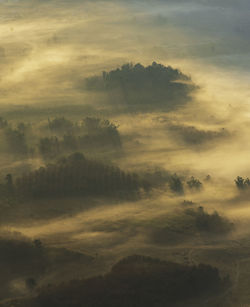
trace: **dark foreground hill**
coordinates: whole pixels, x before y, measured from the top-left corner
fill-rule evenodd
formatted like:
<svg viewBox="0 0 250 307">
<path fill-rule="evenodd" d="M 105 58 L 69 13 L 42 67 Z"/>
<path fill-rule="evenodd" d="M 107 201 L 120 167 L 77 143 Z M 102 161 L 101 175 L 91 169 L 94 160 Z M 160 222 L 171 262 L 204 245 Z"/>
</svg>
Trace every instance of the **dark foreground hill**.
<svg viewBox="0 0 250 307">
<path fill-rule="evenodd" d="M 80 270 L 86 271 L 94 259 L 81 253 L 70 251 L 64 248 L 56 248 L 44 246 L 42 242 L 37 239 L 32 242 L 26 238 L 16 238 L 0 237 L 0 282 L 1 286 L 0 291 L 0 301 L 7 298 L 26 295 L 33 291 L 38 286 L 43 282 L 44 278 L 49 276 L 54 281 L 62 274 L 65 280 L 74 278 L 74 272 L 69 272 L 66 268 L 71 268 L 76 264 Z"/>
<path fill-rule="evenodd" d="M 41 290 L 37 296 L 31 300 L 23 302 L 26 307 L 32 306 L 47 307 L 115 307 L 157 307 L 175 306 L 177 302 L 189 302 L 195 299 L 201 300 L 211 296 L 215 296 L 228 287 L 231 284 L 228 278 L 222 279 L 219 274 L 218 270 L 208 265 L 201 264 L 197 266 L 189 266 L 160 260 L 142 256 L 131 256 L 122 260 L 112 267 L 110 272 L 105 275 L 92 278 L 85 280 L 78 280 Z M 21 304 L 18 306 L 25 306 Z"/>
</svg>

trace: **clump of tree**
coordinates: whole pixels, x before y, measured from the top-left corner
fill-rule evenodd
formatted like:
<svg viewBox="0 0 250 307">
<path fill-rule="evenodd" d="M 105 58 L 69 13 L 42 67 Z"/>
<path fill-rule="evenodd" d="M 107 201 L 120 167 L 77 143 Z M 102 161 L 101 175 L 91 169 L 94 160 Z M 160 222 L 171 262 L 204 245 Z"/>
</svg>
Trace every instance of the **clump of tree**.
<svg viewBox="0 0 250 307">
<path fill-rule="evenodd" d="M 13 129 L 10 127 L 8 127 L 4 132 L 5 140 L 7 145 L 7 149 L 9 153 L 10 152 L 15 155 L 20 155 L 24 156 L 28 154 L 29 151 L 26 138 L 24 132 L 18 129 Z"/>
<path fill-rule="evenodd" d="M 158 187 L 164 187 L 169 181 L 171 177 L 172 176 L 170 172 L 169 172 L 163 168 L 159 167 L 153 167 L 155 168 L 150 168 L 146 170 L 141 171 L 140 173 L 143 177 L 147 179 L 147 182 L 149 182 L 151 186 Z"/>
<path fill-rule="evenodd" d="M 121 147 L 121 142 L 120 135 L 118 131 L 118 126 L 106 119 L 103 120 L 99 118 L 90 117 L 86 117 L 83 122 L 84 126 L 87 131 L 87 135 L 85 135 L 79 138 L 79 141 L 80 145 L 91 146 L 91 145 L 108 146 Z"/>
<path fill-rule="evenodd" d="M 35 289 L 35 283 L 31 283 L 31 279 L 35 281 L 34 277 L 42 276 L 46 271 L 46 267 L 49 266 L 49 260 L 46 254 L 46 250 L 38 248 L 30 241 L 26 239 L 20 239 L 0 237 L 0 267 L 1 271 L 0 282 L 1 282 L 0 297 L 2 299 L 8 297 L 10 290 L 8 286 L 11 281 L 15 279 L 23 280 L 28 290 Z"/>
<path fill-rule="evenodd" d="M 3 129 L 7 127 L 8 125 L 8 121 L 1 117 L 0 118 L 0 129 Z"/>
<path fill-rule="evenodd" d="M 49 137 L 41 138 L 39 141 L 38 148 L 39 152 L 42 156 L 44 159 L 48 159 L 56 157 L 60 154 L 62 153 L 62 148 L 61 143 L 57 137 L 56 136 L 54 137 Z"/>
<path fill-rule="evenodd" d="M 176 214 L 166 216 L 165 219 L 161 218 L 158 223 L 157 226 L 153 226 L 151 230 L 151 239 L 154 243 L 161 244 L 166 244 L 170 245 L 183 244 L 183 242 L 191 241 L 193 242 L 195 238 L 196 240 L 200 241 L 201 238 L 217 238 L 220 236 L 225 236 L 230 234 L 234 229 L 234 224 L 229 220 L 225 217 L 216 212 L 209 213 L 202 207 L 197 207 L 193 202 L 189 201 L 184 201 L 182 204 L 184 205 L 182 209 L 178 210 Z"/>
<path fill-rule="evenodd" d="M 209 175 L 205 175 L 207 176 L 203 179 L 207 182 L 210 182 L 212 179 L 211 175 L 207 174 Z"/>
<path fill-rule="evenodd" d="M 234 228 L 234 224 L 231 222 L 226 218 L 218 214 L 218 212 L 214 211 L 213 213 L 209 214 L 209 213 L 205 211 L 203 207 L 200 207 L 196 209 L 191 208 L 186 210 L 186 214 L 191 215 L 195 220 L 195 225 L 198 231 L 210 234 L 220 234 L 224 235 L 230 233 Z"/>
<path fill-rule="evenodd" d="M 48 125 L 51 132 L 56 133 L 69 133 L 73 132 L 74 126 L 74 124 L 69 120 L 64 117 L 58 117 L 52 120 L 48 119 Z"/>
<path fill-rule="evenodd" d="M 170 109 L 174 108 L 188 101 L 191 93 L 197 88 L 192 82 L 190 77 L 175 69 L 170 66 L 166 66 L 153 62 L 152 65 L 144 66 L 139 63 L 134 65 L 132 64 L 126 64 L 119 68 L 108 72 L 104 71 L 102 75 L 88 78 L 85 81 L 87 90 L 94 91 L 102 91 L 108 93 L 110 100 L 117 104 L 124 104 L 128 106 L 148 106 L 155 107 L 164 106 Z"/>
<path fill-rule="evenodd" d="M 118 126 L 106 119 L 91 117 L 87 117 L 78 122 L 73 122 L 64 117 L 58 117 L 49 121 L 46 125 L 43 124 L 33 125 L 29 123 L 21 122 L 11 125 L 6 121 L 0 117 L 0 127 L 2 138 L 1 146 L 0 150 L 6 153 L 23 158 L 25 158 L 36 155 L 42 156 L 46 160 L 54 159 L 64 155 L 79 151 L 83 152 L 87 152 L 95 150 L 102 150 L 119 152 L 122 146 L 121 136 L 118 130 Z"/>
<path fill-rule="evenodd" d="M 25 282 L 27 288 L 31 291 L 32 291 L 36 288 L 37 284 L 36 280 L 32 277 L 30 277 L 26 279 Z"/>
<path fill-rule="evenodd" d="M 16 279 L 23 281 L 28 291 L 34 291 L 39 285 L 40 279 L 48 274 L 48 273 L 57 272 L 62 269 L 62 267 L 71 263 L 77 263 L 89 266 L 93 259 L 92 257 L 79 253 L 67 250 L 63 248 L 58 248 L 48 247 L 42 243 L 38 238 L 33 241 L 14 233 L 0 235 L 0 268 L 1 272 L 0 277 L 1 286 L 0 291 L 0 299 L 8 298 L 13 294 L 13 290 L 9 286 L 11 281 Z"/>
<path fill-rule="evenodd" d="M 187 300 L 193 300 L 194 306 L 201 299 L 210 296 L 215 296 L 224 291 L 231 285 L 229 277 L 222 278 L 217 268 L 203 264 L 196 266 L 189 266 L 138 255 L 134 255 L 123 259 L 113 266 L 110 272 L 103 276 L 94 277 L 86 280 L 78 280 L 41 290 L 39 296 L 33 300 L 41 306 L 52 307 L 80 306 L 93 307 L 126 307 L 130 306 L 137 307 L 155 306 L 162 307 L 173 305 L 180 303 L 186 304 Z"/>
<path fill-rule="evenodd" d="M 78 151 L 82 151 L 98 149 L 102 148 L 103 149 L 107 148 L 120 149 L 122 145 L 121 138 L 117 126 L 111 122 L 109 120 L 91 117 L 86 117 L 81 124 L 73 123 L 64 118 L 55 119 L 49 123 L 51 132 L 56 134 L 53 136 L 48 136 L 40 138 L 38 145 L 38 150 L 44 159 L 50 159 L 64 154 L 65 153 L 70 153 Z"/>
<path fill-rule="evenodd" d="M 31 125 L 26 123 L 20 122 L 15 125 L 12 125 L 9 123 L 4 119 L 0 117 L 0 121 L 1 143 L 1 151 L 15 156 L 16 157 L 20 157 L 24 158 L 28 156 L 33 154 L 33 148 L 29 146 L 29 138 L 31 130 Z"/>
<path fill-rule="evenodd" d="M 250 188 L 250 180 L 247 176 L 247 178 L 245 178 L 238 176 L 235 180 L 236 187 L 240 190 L 245 190 Z"/>
<path fill-rule="evenodd" d="M 184 202 L 183 200 L 181 204 L 187 207 L 190 206 L 196 205 L 195 204 L 195 202 L 188 200 L 184 200 Z"/>
<path fill-rule="evenodd" d="M 149 188 L 145 180 L 141 179 L 134 173 L 125 172 L 117 167 L 111 165 L 107 165 L 97 161 L 86 159 L 82 153 L 75 153 L 66 158 L 62 158 L 57 162 L 29 173 L 20 177 L 15 181 L 14 190 L 17 195 L 22 195 L 26 197 L 44 198 L 57 197 L 96 196 L 105 196 L 134 197 L 139 194 L 139 190 Z"/>
<path fill-rule="evenodd" d="M 228 136 L 230 134 L 223 128 L 218 131 L 205 130 L 199 129 L 193 126 L 172 125 L 169 128 L 170 132 L 174 134 L 175 138 L 177 136 L 180 140 L 189 145 L 200 145 L 211 142 L 211 141 Z"/>
<path fill-rule="evenodd" d="M 142 175 L 145 177 L 152 187 L 169 187 L 170 191 L 177 194 L 182 195 L 184 194 L 184 187 L 188 187 L 190 190 L 194 190 L 198 191 L 203 188 L 202 187 L 203 185 L 201 181 L 193 176 L 186 180 L 184 176 L 180 176 L 176 174 L 177 173 L 172 174 L 164 169 L 158 167 L 152 170 L 142 172 Z"/>
<path fill-rule="evenodd" d="M 15 204 L 17 200 L 15 196 L 15 191 L 13 179 L 11 174 L 7 174 L 0 182 L 0 205 L 4 205 L 11 206 Z"/>
<path fill-rule="evenodd" d="M 188 187 L 190 188 L 188 189 L 195 190 L 200 190 L 202 187 L 202 183 L 199 181 L 200 180 L 192 176 L 187 182 L 186 181 Z"/>
<path fill-rule="evenodd" d="M 181 195 L 185 192 L 184 191 L 183 183 L 180 177 L 175 174 L 171 176 L 169 180 L 169 186 L 172 192 L 173 190 L 173 192 Z"/>
<path fill-rule="evenodd" d="M 17 125 L 17 128 L 16 128 L 19 132 L 27 135 L 30 131 L 31 131 L 32 127 L 30 123 L 19 122 Z"/>
</svg>

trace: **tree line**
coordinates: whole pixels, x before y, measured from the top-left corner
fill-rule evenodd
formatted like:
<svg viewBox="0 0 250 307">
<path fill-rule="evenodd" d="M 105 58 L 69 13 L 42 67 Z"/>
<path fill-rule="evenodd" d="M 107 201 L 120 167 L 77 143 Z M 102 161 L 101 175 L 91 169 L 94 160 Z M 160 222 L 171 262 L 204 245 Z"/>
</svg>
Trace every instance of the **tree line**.
<svg viewBox="0 0 250 307">
<path fill-rule="evenodd" d="M 86 159 L 82 153 L 74 153 L 68 157 L 59 159 L 56 163 L 50 164 L 35 171 L 26 174 L 14 180 L 10 179 L 8 181 L 8 189 L 18 196 L 41 198 L 59 197 L 92 196 L 115 196 L 123 198 L 136 197 L 141 189 L 146 190 L 149 188 L 148 183 L 134 173 L 123 171 L 119 168 L 111 165 L 107 165 L 97 161 Z"/>
</svg>

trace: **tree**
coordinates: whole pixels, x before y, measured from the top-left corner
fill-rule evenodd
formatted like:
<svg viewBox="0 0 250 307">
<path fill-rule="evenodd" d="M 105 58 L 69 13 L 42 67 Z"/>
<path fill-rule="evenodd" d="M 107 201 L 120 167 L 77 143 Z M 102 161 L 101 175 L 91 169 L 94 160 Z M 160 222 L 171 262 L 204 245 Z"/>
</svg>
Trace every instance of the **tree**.
<svg viewBox="0 0 250 307">
<path fill-rule="evenodd" d="M 33 278 L 28 278 L 25 280 L 26 286 L 30 291 L 33 291 L 37 284 L 35 279 Z"/>
<path fill-rule="evenodd" d="M 50 137 L 52 138 L 44 137 L 46 138 L 41 138 L 39 141 L 38 148 L 41 155 L 46 159 L 55 157 L 61 153 L 61 145 L 57 137 Z"/>
<path fill-rule="evenodd" d="M 199 190 L 202 188 L 202 183 L 197 179 L 192 176 L 187 182 L 187 184 L 190 189 L 194 189 Z"/>
<path fill-rule="evenodd" d="M 73 123 L 69 120 L 64 118 L 65 117 L 58 117 L 60 118 L 56 118 L 51 121 L 49 118 L 48 122 L 49 128 L 52 132 L 59 133 L 67 133 L 72 132 L 72 131 L 74 127 Z"/>
<path fill-rule="evenodd" d="M 42 241 L 39 239 L 35 239 L 33 242 L 34 246 L 37 248 L 42 248 Z"/>
<path fill-rule="evenodd" d="M 175 174 L 172 176 L 171 177 L 169 181 L 169 186 L 172 191 L 179 194 L 183 194 L 184 190 L 183 188 L 183 184 L 180 178 Z"/>
<path fill-rule="evenodd" d="M 6 120 L 1 117 L 0 118 L 0 129 L 6 128 L 8 126 L 8 122 Z"/>
<path fill-rule="evenodd" d="M 26 142 L 26 138 L 24 133 L 19 131 L 20 130 L 14 130 L 10 128 L 9 127 L 6 131 L 5 129 L 5 137 L 8 147 L 8 151 L 15 154 L 16 155 L 27 155 L 28 153 L 28 147 Z"/>
<path fill-rule="evenodd" d="M 7 174 L 5 178 L 6 180 L 6 188 L 8 195 L 13 195 L 14 189 L 13 181 L 12 176 L 11 174 Z"/>
<path fill-rule="evenodd" d="M 238 189 L 240 190 L 244 190 L 250 187 L 250 182 L 249 178 L 244 179 L 244 178 L 239 176 L 235 179 L 235 183 Z"/>
</svg>

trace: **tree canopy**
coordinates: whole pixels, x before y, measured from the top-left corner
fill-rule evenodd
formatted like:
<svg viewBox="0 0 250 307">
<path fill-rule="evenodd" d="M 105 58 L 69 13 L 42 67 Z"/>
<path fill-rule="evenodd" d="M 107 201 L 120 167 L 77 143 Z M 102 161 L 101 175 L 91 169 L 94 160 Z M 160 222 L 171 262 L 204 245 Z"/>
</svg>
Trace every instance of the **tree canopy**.
<svg viewBox="0 0 250 307">
<path fill-rule="evenodd" d="M 101 76 L 94 76 L 86 79 L 85 81 L 86 89 L 90 91 L 102 91 L 108 93 L 110 101 L 116 104 L 123 104 L 136 107 L 148 106 L 155 107 L 164 106 L 170 109 L 174 108 L 188 101 L 191 93 L 197 88 L 192 82 L 190 77 L 175 69 L 170 66 L 166 66 L 153 62 L 152 65 L 144 66 L 139 63 L 134 65 L 132 64 L 126 64 L 119 68 L 108 72 L 104 71 Z"/>
</svg>

